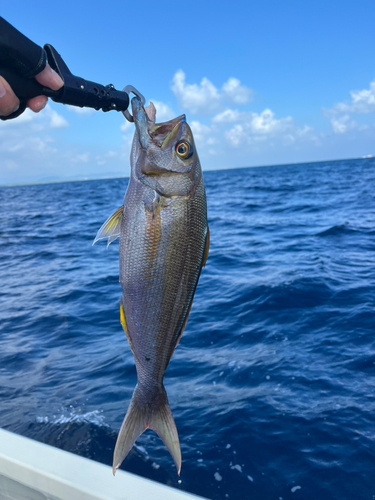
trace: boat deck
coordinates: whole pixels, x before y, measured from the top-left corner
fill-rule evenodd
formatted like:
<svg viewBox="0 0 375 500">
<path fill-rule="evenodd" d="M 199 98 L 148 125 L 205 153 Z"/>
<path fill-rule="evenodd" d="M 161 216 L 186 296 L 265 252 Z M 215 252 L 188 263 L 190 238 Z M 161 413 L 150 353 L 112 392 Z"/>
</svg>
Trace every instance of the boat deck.
<svg viewBox="0 0 375 500">
<path fill-rule="evenodd" d="M 0 429 L 0 500 L 173 500 L 205 500 L 200 497 L 148 480 L 127 472 L 119 470 L 114 478 L 110 467 L 93 461 Z"/>
</svg>

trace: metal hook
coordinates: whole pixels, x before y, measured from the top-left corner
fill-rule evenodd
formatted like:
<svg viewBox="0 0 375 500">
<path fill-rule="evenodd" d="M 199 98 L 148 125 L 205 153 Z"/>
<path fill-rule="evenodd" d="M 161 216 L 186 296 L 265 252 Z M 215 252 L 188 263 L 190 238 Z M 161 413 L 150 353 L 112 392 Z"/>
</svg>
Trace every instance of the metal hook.
<svg viewBox="0 0 375 500">
<path fill-rule="evenodd" d="M 123 92 L 127 93 L 128 95 L 132 93 L 137 97 L 139 98 L 143 106 L 146 102 L 144 96 L 134 87 L 130 85 L 128 85 L 124 87 Z M 126 109 L 123 113 L 126 119 L 130 122 L 134 122 L 134 118 L 133 117 L 130 113 L 128 109 Z"/>
</svg>

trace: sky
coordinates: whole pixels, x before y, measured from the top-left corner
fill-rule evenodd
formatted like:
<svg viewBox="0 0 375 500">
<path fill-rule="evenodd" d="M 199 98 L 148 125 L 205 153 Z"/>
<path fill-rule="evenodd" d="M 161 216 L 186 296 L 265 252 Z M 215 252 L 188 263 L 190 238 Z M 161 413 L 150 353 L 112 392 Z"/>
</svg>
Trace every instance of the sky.
<svg viewBox="0 0 375 500">
<path fill-rule="evenodd" d="M 211 0 L 182 2 L 140 0 L 136 2 L 118 1 L 107 2 L 66 0 L 37 5 L 32 2 L 2 2 L 0 15 L 40 46 L 48 42 L 56 48 L 74 74 L 105 85 L 111 82 L 119 90 L 130 83 L 157 107 L 157 123 L 185 113 L 193 132 L 203 170 L 356 158 L 375 154 L 375 2 L 371 0 L 297 0 L 278 0 L 215 2 Z M 130 173 L 129 157 L 134 125 L 127 122 L 121 113 L 96 111 L 66 106 L 51 102 L 39 115 L 27 111 L 16 120 L 0 122 L 0 184 L 126 176 Z"/>
</svg>

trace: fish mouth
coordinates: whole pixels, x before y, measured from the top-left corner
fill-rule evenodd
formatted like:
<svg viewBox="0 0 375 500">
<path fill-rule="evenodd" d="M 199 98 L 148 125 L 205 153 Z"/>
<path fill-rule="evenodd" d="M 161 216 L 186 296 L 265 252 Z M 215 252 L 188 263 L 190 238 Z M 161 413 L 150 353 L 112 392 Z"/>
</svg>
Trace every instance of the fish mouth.
<svg viewBox="0 0 375 500">
<path fill-rule="evenodd" d="M 150 141 L 151 141 L 158 146 L 163 149 L 163 145 L 167 136 L 172 133 L 176 126 L 183 122 L 186 122 L 186 118 L 184 114 L 167 122 L 155 123 L 155 117 L 156 111 L 154 106 L 151 102 L 149 107 L 146 110 L 138 97 L 134 97 L 131 102 L 134 121 L 138 135 L 140 144 L 143 149 L 147 149 Z"/>
<path fill-rule="evenodd" d="M 150 176 L 170 175 L 181 174 L 189 174 L 192 168 L 192 164 L 182 165 L 175 162 L 176 168 L 166 168 L 156 162 L 152 154 L 147 153 L 153 150 L 155 146 L 158 150 L 163 151 L 173 146 L 174 143 L 187 125 L 185 115 L 182 115 L 167 122 L 155 123 L 156 110 L 152 103 L 145 109 L 138 97 L 134 97 L 131 101 L 134 121 L 136 128 L 140 146 L 143 153 L 140 170 L 143 175 Z"/>
<path fill-rule="evenodd" d="M 159 166 L 158 165 L 146 162 L 142 167 L 141 170 L 144 175 L 151 176 L 161 175 L 162 174 L 167 175 L 186 174 L 190 173 L 191 169 L 192 169 L 192 165 L 190 165 L 184 168 L 177 171 L 178 170 L 173 170 L 164 168 Z"/>
</svg>

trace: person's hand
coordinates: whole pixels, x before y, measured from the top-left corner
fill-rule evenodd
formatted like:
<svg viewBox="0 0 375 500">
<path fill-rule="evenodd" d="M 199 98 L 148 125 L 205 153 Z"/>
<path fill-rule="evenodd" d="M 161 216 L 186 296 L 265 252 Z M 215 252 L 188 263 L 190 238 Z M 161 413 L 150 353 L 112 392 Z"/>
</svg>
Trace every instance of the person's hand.
<svg viewBox="0 0 375 500">
<path fill-rule="evenodd" d="M 5 19 L 0 16 L 0 119 L 5 120 L 17 118 L 28 107 L 35 112 L 41 111 L 46 105 L 48 98 L 42 95 L 25 100 L 17 87 L 17 93 L 20 99 L 15 94 L 7 80 L 11 81 L 15 89 L 18 84 L 19 78 L 23 79 L 27 81 L 33 78 L 41 85 L 55 91 L 59 90 L 64 84 L 63 80 L 60 77 L 47 63 L 47 55 L 43 48 L 33 42 L 10 24 Z M 17 80 L 12 80 L 14 75 Z M 38 91 L 31 94 L 35 95 Z"/>
<path fill-rule="evenodd" d="M 14 112 L 18 109 L 20 103 L 10 86 L 4 78 L 0 76 L 0 116 L 7 116 Z M 47 64 L 45 68 L 40 73 L 35 76 L 35 79 L 42 85 L 56 91 L 64 85 L 63 81 L 57 73 Z M 33 111 L 37 113 L 43 109 L 47 103 L 48 99 L 46 96 L 37 96 L 28 101 L 27 106 Z"/>
</svg>

